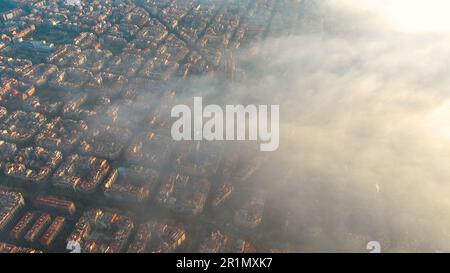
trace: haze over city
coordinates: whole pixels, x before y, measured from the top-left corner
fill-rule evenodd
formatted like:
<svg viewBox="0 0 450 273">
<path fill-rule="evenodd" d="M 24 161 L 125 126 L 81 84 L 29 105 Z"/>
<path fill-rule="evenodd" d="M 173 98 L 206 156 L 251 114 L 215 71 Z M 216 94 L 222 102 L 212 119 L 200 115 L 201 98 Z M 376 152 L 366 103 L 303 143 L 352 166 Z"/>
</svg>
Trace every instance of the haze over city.
<svg viewBox="0 0 450 273">
<path fill-rule="evenodd" d="M 0 47 L 0 169 L 0 252 L 68 252 L 75 245 L 82 252 L 365 252 L 368 241 L 379 242 L 382 252 L 431 252 L 450 251 L 449 183 L 450 179 L 450 98 L 449 94 L 450 20 L 446 14 L 450 4 L 442 0 L 323 0 L 235 0 L 231 1 L 175 0 L 126 0 L 61 1 L 11 1 L 1 4 Z M 262 152 L 258 141 L 174 141 L 169 130 L 175 120 L 170 117 L 172 106 L 193 104 L 194 97 L 202 97 L 205 105 L 279 105 L 279 147 L 273 152 Z"/>
</svg>

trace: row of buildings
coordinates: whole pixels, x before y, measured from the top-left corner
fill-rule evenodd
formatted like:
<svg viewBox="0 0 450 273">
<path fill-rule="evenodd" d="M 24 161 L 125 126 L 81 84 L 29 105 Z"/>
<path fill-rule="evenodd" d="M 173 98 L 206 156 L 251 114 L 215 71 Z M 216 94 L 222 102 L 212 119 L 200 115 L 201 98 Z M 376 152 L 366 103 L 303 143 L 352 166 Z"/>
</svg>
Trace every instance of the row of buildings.
<svg viewBox="0 0 450 273">
<path fill-rule="evenodd" d="M 151 220 L 140 225 L 135 236 L 128 249 L 128 253 L 167 253 L 176 251 L 184 242 L 186 239 L 186 233 L 182 225 L 169 224 L 153 220 Z"/>
<path fill-rule="evenodd" d="M 5 230 L 8 226 L 14 219 L 20 211 L 20 209 L 24 206 L 25 202 L 22 194 L 17 192 L 8 191 L 0 188 L 0 232 Z"/>
<path fill-rule="evenodd" d="M 57 240 L 61 241 L 64 229 L 67 222 L 67 217 L 73 216 L 76 210 L 75 205 L 72 201 L 64 198 L 53 196 L 47 196 L 43 195 L 35 198 L 34 202 L 34 206 L 26 206 L 25 202 L 22 197 L 20 204 L 20 210 L 14 211 L 14 216 L 11 214 L 8 228 L 4 228 L 3 232 L 8 235 L 10 242 L 21 245 L 27 245 L 33 248 L 49 249 Z M 11 195 L 21 196 L 20 192 L 4 191 Z"/>
<path fill-rule="evenodd" d="M 128 216 L 114 211 L 98 209 L 89 210 L 83 213 L 76 223 L 72 232 L 65 238 L 61 236 L 68 220 L 72 218 L 76 211 L 75 204 L 68 199 L 50 195 L 36 197 L 33 202 L 34 208 L 20 211 L 26 205 L 21 193 L 3 190 L 0 193 L 1 207 L 5 209 L 6 213 L 2 213 L 2 232 L 8 231 L 10 241 L 16 244 L 28 246 L 32 248 L 24 248 L 10 243 L 0 243 L 0 252 L 38 252 L 34 248 L 48 249 L 57 241 L 70 242 L 70 244 L 79 244 L 81 252 L 93 252 L 114 253 L 126 251 L 132 253 L 164 253 L 178 251 L 188 237 L 182 224 L 171 224 L 165 221 L 155 220 L 149 220 L 135 227 L 133 220 Z M 248 240 L 236 238 L 229 234 L 214 229 L 199 244 L 198 251 L 211 253 L 228 252 L 247 253 L 256 251 L 252 243 Z"/>
</svg>

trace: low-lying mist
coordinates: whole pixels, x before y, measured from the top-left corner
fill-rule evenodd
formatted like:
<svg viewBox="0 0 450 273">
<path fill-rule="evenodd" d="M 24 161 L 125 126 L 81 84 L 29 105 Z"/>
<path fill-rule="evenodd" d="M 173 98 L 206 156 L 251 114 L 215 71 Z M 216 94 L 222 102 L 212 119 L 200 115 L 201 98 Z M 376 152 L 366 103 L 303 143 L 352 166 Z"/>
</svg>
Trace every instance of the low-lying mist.
<svg viewBox="0 0 450 273">
<path fill-rule="evenodd" d="M 361 9 L 368 1 L 329 1 L 323 7 L 323 32 L 270 39 L 261 45 L 240 55 L 240 65 L 247 68 L 247 79 L 235 85 L 226 101 L 241 101 L 257 103 L 280 104 L 280 149 L 272 158 L 273 168 L 265 171 L 270 174 L 265 181 L 259 181 L 276 194 L 281 207 L 289 211 L 289 226 L 285 231 L 292 240 L 292 251 L 366 251 L 366 243 L 373 240 L 381 242 L 382 251 L 450 251 L 450 168 L 450 97 L 449 82 L 450 34 L 438 31 L 403 31 L 376 10 Z"/>
</svg>

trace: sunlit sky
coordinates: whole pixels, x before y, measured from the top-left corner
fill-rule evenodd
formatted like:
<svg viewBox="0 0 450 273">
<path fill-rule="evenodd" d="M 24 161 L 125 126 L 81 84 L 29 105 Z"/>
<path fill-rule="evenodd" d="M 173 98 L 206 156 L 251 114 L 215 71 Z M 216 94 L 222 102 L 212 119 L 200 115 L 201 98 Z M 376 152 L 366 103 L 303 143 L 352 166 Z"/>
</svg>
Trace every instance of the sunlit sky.
<svg viewBox="0 0 450 273">
<path fill-rule="evenodd" d="M 446 0 L 330 0 L 338 5 L 346 5 L 354 9 L 356 8 L 370 12 L 374 12 L 386 21 L 390 25 L 397 30 L 405 32 L 437 32 L 441 33 L 446 32 L 450 33 L 450 17 L 448 13 L 450 10 L 450 1 Z"/>
<path fill-rule="evenodd" d="M 443 137 L 447 139 L 450 139 L 450 99 L 445 101 L 438 107 L 431 112 L 428 117 L 428 123 L 429 127 L 431 130 L 431 132 L 436 133 L 438 136 Z"/>
<path fill-rule="evenodd" d="M 350 11 L 362 12 L 366 14 L 374 15 L 376 19 L 383 31 L 396 31 L 401 32 L 407 35 L 414 35 L 420 39 L 421 35 L 436 34 L 428 41 L 438 43 L 444 43 L 450 39 L 450 0 L 328 0 L 336 7 L 340 7 Z M 450 140 L 450 100 L 440 103 L 425 119 L 430 134 Z"/>
</svg>

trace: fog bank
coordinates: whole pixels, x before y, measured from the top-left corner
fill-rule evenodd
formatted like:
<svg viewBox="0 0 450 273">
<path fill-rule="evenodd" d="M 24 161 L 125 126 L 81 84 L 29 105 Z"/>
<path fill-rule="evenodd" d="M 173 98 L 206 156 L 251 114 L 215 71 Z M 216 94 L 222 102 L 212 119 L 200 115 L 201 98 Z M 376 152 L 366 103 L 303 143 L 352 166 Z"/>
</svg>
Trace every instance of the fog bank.
<svg viewBox="0 0 450 273">
<path fill-rule="evenodd" d="M 288 232 L 292 242 L 292 251 L 365 251 L 366 242 L 373 240 L 380 241 L 383 251 L 450 251 L 450 183 L 450 101 L 449 78 L 450 36 L 437 26 L 439 19 L 427 21 L 433 14 L 420 16 L 426 27 L 402 27 L 403 22 L 394 21 L 378 1 L 329 0 L 322 8 L 324 16 L 317 24 L 323 24 L 323 32 L 269 39 L 256 49 L 241 52 L 239 64 L 246 69 L 247 80 L 236 84 L 224 101 L 280 104 L 281 136 L 280 149 L 273 159 L 272 177 L 260 182 L 270 188 L 279 199 L 279 205 L 290 212 Z M 416 9 L 408 16 L 409 1 L 402 1 L 405 17 L 413 16 Z M 435 12 L 435 7 L 422 12 Z M 420 8 L 416 2 L 412 7 Z M 396 5 L 393 14 L 398 12 Z"/>
</svg>

